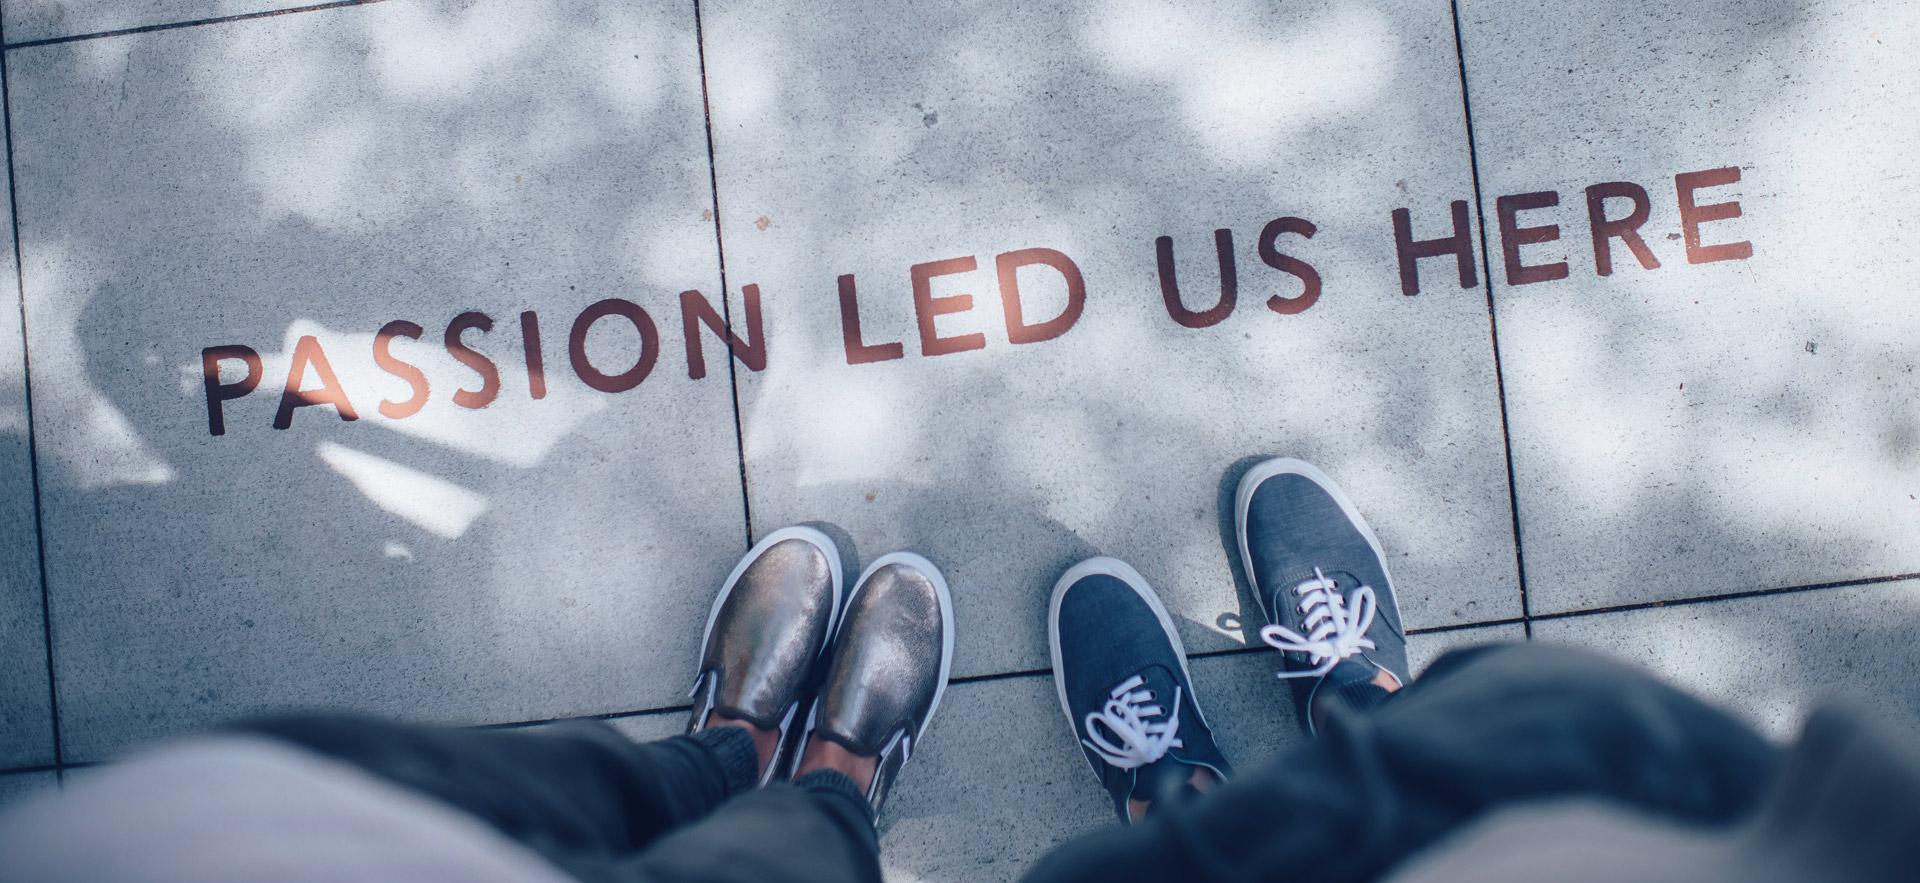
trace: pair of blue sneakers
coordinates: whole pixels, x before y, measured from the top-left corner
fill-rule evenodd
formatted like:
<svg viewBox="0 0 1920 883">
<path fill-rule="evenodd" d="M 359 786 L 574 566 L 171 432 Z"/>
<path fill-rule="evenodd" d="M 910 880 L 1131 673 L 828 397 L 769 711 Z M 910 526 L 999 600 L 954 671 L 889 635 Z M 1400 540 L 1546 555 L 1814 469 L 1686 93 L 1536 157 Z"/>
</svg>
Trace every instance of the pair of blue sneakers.
<svg viewBox="0 0 1920 883">
<path fill-rule="evenodd" d="M 1380 543 L 1345 494 L 1323 472 L 1299 460 L 1271 459 L 1252 467 L 1240 482 L 1235 500 L 1235 523 L 1240 560 L 1265 620 L 1259 637 L 1282 654 L 1280 678 L 1290 681 L 1299 719 L 1311 735 L 1329 704 L 1343 700 L 1368 707 L 1409 680 L 1405 635 Z M 1120 560 L 1102 557 L 1075 564 L 1056 582 L 1049 609 L 1049 635 L 1054 673 L 1062 705 L 1089 762 L 1111 795 L 1121 820 L 1132 824 L 1147 807 L 1179 802 L 1232 775 L 1195 696 L 1183 645 L 1164 607 L 1140 573 Z"/>
</svg>

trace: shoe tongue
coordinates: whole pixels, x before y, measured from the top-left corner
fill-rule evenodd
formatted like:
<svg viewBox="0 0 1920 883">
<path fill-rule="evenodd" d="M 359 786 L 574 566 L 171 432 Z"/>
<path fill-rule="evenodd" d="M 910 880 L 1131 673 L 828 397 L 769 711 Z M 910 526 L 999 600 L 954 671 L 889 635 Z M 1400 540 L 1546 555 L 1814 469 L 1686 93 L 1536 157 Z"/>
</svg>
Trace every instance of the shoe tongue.
<svg viewBox="0 0 1920 883">
<path fill-rule="evenodd" d="M 1304 583 L 1318 579 L 1323 575 L 1334 582 L 1332 593 L 1340 596 L 1343 602 L 1348 592 L 1360 584 L 1352 574 L 1342 571 L 1309 568 L 1302 572 L 1291 573 L 1272 589 L 1273 601 L 1276 611 L 1288 605 L 1297 605 L 1302 598 L 1295 590 Z"/>
</svg>

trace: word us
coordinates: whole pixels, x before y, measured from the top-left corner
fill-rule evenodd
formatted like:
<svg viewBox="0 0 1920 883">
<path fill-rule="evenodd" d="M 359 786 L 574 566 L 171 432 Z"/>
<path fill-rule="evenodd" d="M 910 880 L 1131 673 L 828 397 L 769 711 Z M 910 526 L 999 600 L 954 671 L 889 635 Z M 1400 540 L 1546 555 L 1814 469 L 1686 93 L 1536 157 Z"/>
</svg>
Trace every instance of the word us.
<svg viewBox="0 0 1920 883">
<path fill-rule="evenodd" d="M 1078 264 L 1059 250 L 1035 247 L 1001 253 L 991 257 L 1009 342 L 1020 346 L 1056 339 L 1069 332 L 1083 313 L 1088 291 Z M 639 387 L 657 366 L 661 336 L 653 318 L 640 304 L 610 297 L 587 306 L 571 320 L 567 337 L 567 360 L 575 376 L 590 389 L 615 395 Z M 1662 267 L 1640 232 L 1651 216 L 1652 201 L 1644 186 L 1617 180 L 1584 188 L 1586 219 L 1597 275 L 1613 274 L 1616 241 L 1645 270 Z M 971 255 L 913 264 L 908 273 L 920 354 L 928 358 L 981 349 L 988 343 L 983 333 L 941 335 L 937 319 L 974 310 L 972 294 L 934 295 L 934 279 L 980 273 L 982 262 Z M 746 337 L 739 337 L 705 295 L 693 289 L 679 294 L 681 334 L 689 379 L 705 378 L 702 326 L 722 341 L 737 362 L 758 373 L 768 365 L 758 285 L 742 286 Z M 1568 278 L 1569 262 L 1525 263 L 1521 248 L 1560 240 L 1559 224 L 1522 225 L 1521 214 L 1559 206 L 1559 192 L 1543 191 L 1499 196 L 1494 203 L 1501 257 L 1508 285 L 1528 285 Z M 1468 202 L 1457 199 L 1450 204 L 1451 232 L 1438 238 L 1415 239 L 1411 209 L 1399 207 L 1390 213 L 1402 295 L 1420 294 L 1419 261 L 1453 256 L 1461 289 L 1475 288 L 1478 280 Z M 1740 169 L 1728 167 L 1675 175 L 1677 210 L 1688 264 L 1750 259 L 1751 242 L 1704 243 L 1704 224 L 1742 216 L 1739 202 L 1701 203 L 1698 190 L 1740 182 Z M 1232 229 L 1214 230 L 1221 289 L 1212 304 L 1196 310 L 1181 293 L 1172 237 L 1157 237 L 1154 248 L 1160 294 L 1170 320 L 1198 330 L 1222 323 L 1237 307 L 1240 283 Z M 292 350 L 272 427 L 288 430 L 298 408 L 327 405 L 347 422 L 360 417 L 317 337 L 301 336 Z M 1282 236 L 1311 240 L 1318 228 L 1306 219 L 1284 215 L 1266 223 L 1257 234 L 1257 253 L 1264 265 L 1297 279 L 1298 294 L 1268 296 L 1264 306 L 1282 316 L 1311 309 L 1322 295 L 1323 279 L 1312 265 L 1281 250 Z M 205 347 L 202 362 L 209 433 L 225 435 L 224 403 L 255 393 L 265 378 L 260 352 L 242 344 Z M 500 365 L 468 343 L 468 334 L 492 334 L 496 319 L 478 310 L 453 316 L 439 336 L 447 354 L 474 373 L 477 387 L 455 389 L 450 400 L 460 408 L 482 409 L 501 394 Z M 379 402 L 378 413 L 396 421 L 417 414 L 429 401 L 430 387 L 422 370 L 392 352 L 394 338 L 421 339 L 426 329 L 408 320 L 394 320 L 380 327 L 371 346 L 377 368 L 409 385 L 409 398 Z M 905 357 L 905 341 L 868 341 L 862 331 L 858 290 L 853 273 L 837 277 L 843 349 L 848 366 L 881 363 Z M 599 368 L 586 351 L 589 332 L 600 321 L 629 323 L 640 344 L 636 362 L 613 373 Z M 540 316 L 531 309 L 517 316 L 530 397 L 538 401 L 547 395 L 547 379 Z M 1035 321 L 1027 314 L 1020 290 L 1023 273 L 1054 273 L 1065 284 L 1066 304 L 1057 315 Z M 222 376 L 226 363 L 238 363 L 244 372 L 230 381 Z M 1625 203 L 1625 214 L 1609 212 Z"/>
</svg>

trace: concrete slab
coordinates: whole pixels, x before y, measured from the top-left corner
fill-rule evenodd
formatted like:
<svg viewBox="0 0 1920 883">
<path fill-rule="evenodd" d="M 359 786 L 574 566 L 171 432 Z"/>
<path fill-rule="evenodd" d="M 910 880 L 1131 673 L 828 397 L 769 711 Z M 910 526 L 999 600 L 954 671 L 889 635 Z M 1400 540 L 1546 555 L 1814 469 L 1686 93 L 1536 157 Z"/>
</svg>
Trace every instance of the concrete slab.
<svg viewBox="0 0 1920 883">
<path fill-rule="evenodd" d="M 1666 678 L 1745 715 L 1769 735 L 1784 739 L 1796 735 L 1806 715 L 1823 703 L 1845 701 L 1883 712 L 1891 719 L 1920 733 L 1920 667 L 1912 652 L 1920 634 L 1920 581 L 1904 581 L 1535 622 L 1535 639 L 1585 645 L 1647 665 Z"/>
<path fill-rule="evenodd" d="M 1115 823 L 1110 805 L 1072 739 L 1049 673 L 962 683 L 950 688 L 923 750 L 902 775 L 883 818 L 882 862 L 889 880 L 1013 880 L 1049 850 L 1076 835 Z M 1199 658 L 1192 663 L 1196 692 L 1229 760 L 1246 769 L 1264 764 L 1305 739 L 1298 729 L 1285 688 L 1272 676 L 1277 661 L 1264 651 Z M 1514 625 L 1415 636 L 1408 647 L 1416 673 L 1447 648 L 1481 641 L 1521 639 L 1521 627 Z"/>
<path fill-rule="evenodd" d="M 628 715 L 607 719 L 609 724 L 635 742 L 649 742 L 667 738 L 684 733 L 690 711 L 686 709 L 675 709 L 670 711 L 637 715 Z"/>
<path fill-rule="evenodd" d="M 0 774 L 0 810 L 6 809 L 40 793 L 54 789 L 59 786 L 57 774 L 49 771 L 38 771 L 23 773 L 8 773 Z"/>
<path fill-rule="evenodd" d="M 5 37 L 9 43 L 54 39 L 134 28 L 151 27 L 212 18 L 317 6 L 336 0 L 167 0 L 0 0 L 5 18 Z"/>
<path fill-rule="evenodd" d="M 683 734 L 689 712 L 684 707 L 665 711 L 623 715 L 604 718 L 605 722 L 634 742 L 651 742 Z M 565 724 L 567 719 L 555 721 L 543 721 L 538 723 L 509 725 L 500 729 L 522 731 L 536 731 Z"/>
<path fill-rule="evenodd" d="M 1413 675 L 1417 678 L 1444 653 L 1454 649 L 1488 643 L 1518 642 L 1527 640 L 1524 627 L 1519 622 L 1500 625 L 1452 630 L 1443 632 L 1414 635 L 1409 640 L 1409 662 Z"/>
<path fill-rule="evenodd" d="M 1490 248 L 1503 265 L 1498 198 L 1555 191 L 1559 206 L 1515 212 L 1515 228 L 1558 224 L 1560 239 L 1525 245 L 1518 256 L 1527 267 L 1566 261 L 1566 279 L 1552 270 L 1495 273 L 1499 329 L 1530 596 L 1534 613 L 1920 572 L 1920 307 L 1911 296 L 1920 195 L 1910 160 L 1920 145 L 1920 74 L 1906 50 L 1920 37 L 1920 7 L 1899 0 L 1584 4 L 1465 0 L 1460 5 Z M 1639 234 L 1657 269 L 1646 269 L 1622 238 L 1607 240 L 1611 275 L 1601 276 L 1590 231 L 1587 187 L 1620 181 L 1646 190 L 1649 216 Z M 1605 220 L 1628 218 L 1634 202 L 1625 196 L 1605 201 Z M 1696 207 L 1683 215 L 1683 189 Z"/>
<path fill-rule="evenodd" d="M 1071 836 L 1111 822 L 1111 809 L 1071 739 L 1050 675 L 1026 675 L 1012 678 L 957 684 L 949 689 L 924 745 L 900 776 L 882 819 L 881 860 L 887 879 L 897 881 L 1015 879 L 1034 860 Z M 1213 680 L 1223 666 L 1203 664 L 1194 678 Z M 1211 683 L 1196 684 L 1208 698 L 1226 693 Z"/>
<path fill-rule="evenodd" d="M 1223 527 L 1237 470 L 1255 455 L 1298 455 L 1322 465 L 1350 490 L 1389 548 L 1409 623 L 1422 626 L 1506 618 L 1519 608 L 1485 295 L 1429 265 L 1425 295 L 1402 296 L 1390 213 L 1399 206 L 1440 204 L 1420 225 L 1446 224 L 1447 201 L 1472 194 L 1450 19 L 1445 5 L 1258 4 L 1233 0 L 1180 5 L 979 3 L 889 15 L 865 8 L 716 1 L 702 4 L 724 240 L 735 320 L 749 315 L 744 285 L 756 285 L 764 321 L 765 371 L 742 371 L 741 411 L 755 529 L 818 518 L 843 525 L 867 559 L 901 547 L 920 550 L 945 569 L 956 594 L 960 675 L 1045 668 L 1043 610 L 1051 582 L 1075 560 L 1097 552 L 1128 558 L 1161 590 L 1194 652 L 1239 646 L 1243 635 L 1223 621 L 1242 612 Z M 1163 298 L 1156 238 L 1167 237 L 1183 312 L 1203 313 L 1221 301 L 1215 230 L 1231 231 L 1238 302 L 1208 328 L 1177 324 Z M 1012 332 L 1004 305 L 1003 261 L 1022 305 Z M 1072 311 L 1070 271 L 1085 285 L 1078 321 L 1048 322 Z M 1267 261 L 1257 247 L 1270 222 L 1292 216 L 1313 226 L 1273 226 Z M 851 274 L 854 297 L 843 311 L 841 274 Z"/>
<path fill-rule="evenodd" d="M 19 305 L 8 284 L 17 279 L 13 249 L 0 247 L 0 293 L 0 338 L 0 768 L 51 764 L 55 760 L 47 672 L 46 647 L 27 406 L 26 357 Z M 0 206 L 0 230 L 11 230 L 11 206 Z M 0 167 L 0 184 L 7 184 L 7 170 Z"/>
<path fill-rule="evenodd" d="M 679 323 L 680 291 L 719 291 L 693 19 L 685 5 L 562 6 L 530 2 L 382 4 L 18 50 L 9 56 L 18 188 L 61 704 L 68 759 L 95 760 L 128 743 L 275 706 L 339 706 L 461 723 L 539 719 L 679 704 L 711 594 L 744 547 L 745 528 L 727 379 L 689 380 Z M 250 346 L 263 361 L 258 391 L 223 404 L 223 435 L 211 434 L 202 348 Z M 569 354 L 569 332 L 604 297 L 642 306 L 656 331 L 650 347 L 618 312 L 590 326 L 583 370 Z M 332 403 L 291 409 L 288 430 L 273 429 L 280 405 L 327 397 L 321 353 L 360 419 L 346 423 Z M 421 325 L 421 340 L 388 340 L 398 368 L 375 362 L 376 329 L 401 318 Z M 536 398 L 521 311 L 536 311 L 545 397 Z M 460 362 L 442 337 L 469 310 L 498 323 L 490 332 L 466 329 Z M 646 351 L 654 364 L 637 389 L 606 389 Z M 396 418 L 416 395 L 406 365 L 429 387 L 424 409 Z M 227 358 L 215 382 L 240 385 L 246 362 Z M 281 393 L 295 365 L 306 363 L 300 396 Z"/>
</svg>

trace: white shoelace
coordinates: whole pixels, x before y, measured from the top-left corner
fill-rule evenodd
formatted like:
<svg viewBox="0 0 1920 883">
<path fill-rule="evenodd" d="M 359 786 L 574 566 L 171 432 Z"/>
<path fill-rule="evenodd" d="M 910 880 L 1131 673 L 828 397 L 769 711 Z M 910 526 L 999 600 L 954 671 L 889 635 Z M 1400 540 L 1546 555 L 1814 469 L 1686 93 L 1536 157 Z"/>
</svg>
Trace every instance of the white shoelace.
<svg viewBox="0 0 1920 883">
<path fill-rule="evenodd" d="M 1081 741 L 1108 763 L 1120 769 L 1129 770 L 1157 761 L 1172 747 L 1184 747 L 1177 734 L 1179 724 L 1178 711 L 1182 697 L 1181 688 L 1176 686 L 1170 710 L 1155 704 L 1152 691 L 1144 688 L 1144 678 L 1136 675 L 1113 688 L 1104 709 L 1088 713 L 1084 722 L 1088 738 Z M 1162 716 L 1166 719 L 1159 721 L 1147 720 Z"/>
<path fill-rule="evenodd" d="M 1313 577 L 1294 586 L 1298 608 L 1304 617 L 1305 636 L 1276 624 L 1264 626 L 1259 635 L 1269 645 L 1284 652 L 1300 652 L 1308 654 L 1315 668 L 1309 671 L 1279 672 L 1278 678 L 1319 677 L 1329 672 L 1341 661 L 1363 650 L 1375 648 L 1375 643 L 1365 636 L 1375 616 L 1377 603 L 1374 589 L 1363 584 L 1344 597 L 1338 593 L 1336 583 L 1316 568 Z"/>
</svg>

